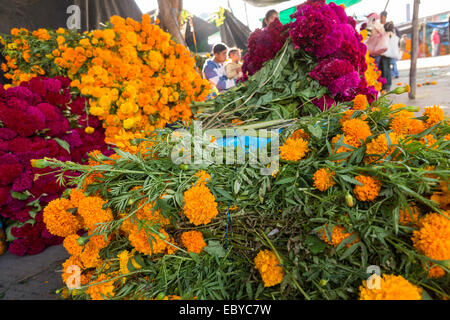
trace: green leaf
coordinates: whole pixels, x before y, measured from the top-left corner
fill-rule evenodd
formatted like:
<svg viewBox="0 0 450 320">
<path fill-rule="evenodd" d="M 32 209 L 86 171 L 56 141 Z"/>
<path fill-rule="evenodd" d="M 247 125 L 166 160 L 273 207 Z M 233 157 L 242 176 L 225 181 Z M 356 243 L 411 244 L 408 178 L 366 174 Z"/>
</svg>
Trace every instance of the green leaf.
<svg viewBox="0 0 450 320">
<path fill-rule="evenodd" d="M 28 199 L 29 195 L 24 193 L 16 192 L 11 190 L 10 192 L 12 197 L 15 199 L 20 200 L 24 200 Z"/>
<path fill-rule="evenodd" d="M 235 200 L 231 194 L 224 190 L 220 188 L 215 188 L 213 189 L 222 195 L 222 196 L 231 201 L 235 201 Z"/>
<path fill-rule="evenodd" d="M 276 185 L 285 184 L 291 183 L 295 181 L 297 179 L 294 177 L 289 177 L 285 178 L 275 182 L 274 184 Z"/>
<path fill-rule="evenodd" d="M 67 142 L 58 138 L 54 138 L 55 141 L 65 150 L 70 154 L 70 144 Z"/>
<path fill-rule="evenodd" d="M 308 125 L 308 129 L 310 133 L 314 136 L 319 139 L 322 137 L 322 130 L 320 126 L 319 125 L 311 126 L 313 125 Z"/>
<path fill-rule="evenodd" d="M 422 300 L 433 300 L 431 296 L 426 292 L 428 291 L 423 290 L 422 295 Z"/>
<path fill-rule="evenodd" d="M 312 254 L 317 254 L 323 252 L 327 245 L 324 241 L 320 240 L 318 237 L 314 236 L 308 235 L 306 241 Z"/>
<path fill-rule="evenodd" d="M 206 252 L 212 256 L 215 257 L 221 258 L 225 256 L 226 254 L 226 253 L 220 242 L 211 240 L 211 241 L 208 242 L 208 246 L 205 247 L 204 250 Z"/>
<path fill-rule="evenodd" d="M 345 175 L 339 175 L 339 177 L 348 182 L 354 184 L 361 186 L 363 186 L 363 184 L 355 179 L 349 176 Z"/>
</svg>

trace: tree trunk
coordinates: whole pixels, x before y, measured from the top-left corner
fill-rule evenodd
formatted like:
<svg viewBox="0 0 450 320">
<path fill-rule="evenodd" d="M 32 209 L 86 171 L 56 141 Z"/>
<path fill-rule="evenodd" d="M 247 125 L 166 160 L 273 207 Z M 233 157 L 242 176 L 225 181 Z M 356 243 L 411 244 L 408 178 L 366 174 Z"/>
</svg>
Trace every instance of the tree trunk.
<svg viewBox="0 0 450 320">
<path fill-rule="evenodd" d="M 413 18 L 412 23 L 412 31 L 411 54 L 410 77 L 409 83 L 410 81 L 410 88 L 409 99 L 415 99 L 416 87 L 417 87 L 416 82 L 416 74 L 417 60 L 419 49 L 419 33 L 418 16 L 419 10 L 420 0 L 414 0 Z"/>
<path fill-rule="evenodd" d="M 162 29 L 170 33 L 175 41 L 183 45 L 186 45 L 184 37 L 180 31 L 181 13 L 182 8 L 183 4 L 182 0 L 158 0 L 160 25 Z"/>
</svg>

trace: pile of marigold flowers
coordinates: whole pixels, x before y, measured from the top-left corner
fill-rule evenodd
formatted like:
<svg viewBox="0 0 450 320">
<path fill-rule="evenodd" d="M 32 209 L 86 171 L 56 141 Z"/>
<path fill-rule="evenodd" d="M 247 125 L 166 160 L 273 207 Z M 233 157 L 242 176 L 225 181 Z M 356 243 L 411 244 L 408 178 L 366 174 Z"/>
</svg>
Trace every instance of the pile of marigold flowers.
<svg viewBox="0 0 450 320">
<path fill-rule="evenodd" d="M 189 161 L 179 164 L 171 160 L 172 152 L 190 131 L 174 132 L 168 128 L 159 131 L 159 135 L 148 140 L 152 145 L 141 158 L 127 152 L 107 157 L 99 153 L 92 153 L 89 166 L 43 158 L 41 165 L 82 173 L 70 181 L 79 187 L 55 202 L 59 209 L 55 211 L 50 203 L 43 218 L 52 233 L 52 222 L 59 213 L 66 220 L 65 246 L 72 257 L 64 265 L 65 270 L 73 263 L 81 269 L 81 286 L 77 289 L 65 288 L 67 297 L 74 299 L 160 299 L 174 296 L 184 299 L 424 299 L 443 299 L 449 297 L 450 222 L 448 184 L 450 173 L 448 168 L 449 120 L 439 106 L 426 107 L 421 116 L 415 116 L 416 108 L 392 104 L 389 99 L 390 94 L 407 92 L 409 87 L 401 87 L 371 103 L 361 96 L 323 112 L 283 123 L 279 139 L 279 166 L 273 174 L 260 174 L 268 165 L 261 163 L 249 165 L 248 158 L 237 164 L 201 163 Z M 215 153 L 222 148 L 206 133 L 200 142 L 200 149 Z M 377 279 L 369 276 L 368 266 L 379 266 L 381 273 Z M 90 202 L 91 217 L 83 214 L 84 202 Z M 83 261 L 84 251 L 93 253 L 88 261 Z M 79 237 L 81 227 L 88 234 Z"/>
<path fill-rule="evenodd" d="M 6 63 L 1 66 L 7 78 L 15 85 L 39 75 L 53 76 L 64 75 L 71 79 L 71 87 L 89 99 L 89 113 L 101 120 L 106 131 L 106 142 L 115 145 L 123 150 L 128 150 L 137 153 L 138 149 L 130 142 L 134 139 L 144 138 L 157 128 L 161 128 L 178 120 L 187 121 L 193 116 L 189 104 L 193 101 L 202 101 L 208 96 L 209 84 L 196 72 L 194 58 L 185 47 L 172 41 L 169 34 L 165 32 L 157 25 L 151 24 L 149 15 L 143 15 L 142 22 L 137 22 L 130 18 L 124 19 L 117 16 L 112 16 L 105 29 L 88 32 L 81 34 L 61 28 L 56 30 L 40 29 L 32 32 L 25 29 L 11 29 L 11 36 L 4 36 Z"/>
</svg>

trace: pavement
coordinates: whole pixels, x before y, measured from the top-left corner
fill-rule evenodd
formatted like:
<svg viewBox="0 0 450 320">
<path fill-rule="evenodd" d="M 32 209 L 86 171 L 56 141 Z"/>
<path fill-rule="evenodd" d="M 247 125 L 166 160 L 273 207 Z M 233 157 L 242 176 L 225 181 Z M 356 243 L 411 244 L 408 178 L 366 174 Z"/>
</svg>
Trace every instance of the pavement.
<svg viewBox="0 0 450 320">
<path fill-rule="evenodd" d="M 394 103 L 403 103 L 407 105 L 421 107 L 421 111 L 416 115 L 421 115 L 424 108 L 429 106 L 438 105 L 443 109 L 446 115 L 450 115 L 450 55 L 445 56 L 431 57 L 418 59 L 417 66 L 417 70 L 416 83 L 423 85 L 420 87 L 416 87 L 416 99 L 410 101 L 408 94 L 396 95 L 391 96 Z M 392 78 L 392 90 L 400 84 L 409 84 L 409 74 L 410 60 L 397 61 L 397 65 L 399 72 L 399 78 Z M 435 81 L 435 85 L 430 84 Z M 431 83 L 426 86 L 426 82 Z"/>
<path fill-rule="evenodd" d="M 54 290 L 64 287 L 61 277 L 61 265 L 69 256 L 62 245 L 47 248 L 44 252 L 37 255 L 21 257 L 13 255 L 8 252 L 0 257 L 0 299 L 9 300 L 58 300 Z M 416 100 L 409 100 L 408 94 L 396 95 L 391 96 L 394 103 L 402 103 L 423 108 L 428 106 L 439 105 L 443 108 L 446 115 L 450 115 L 450 55 L 433 58 L 423 58 L 418 60 L 417 83 L 422 83 L 436 81 L 436 85 L 423 85 L 416 89 Z M 400 77 L 393 80 L 392 90 L 398 83 L 405 84 L 409 83 L 409 60 L 398 62 Z"/>
<path fill-rule="evenodd" d="M 54 291 L 63 287 L 60 270 L 62 269 L 61 265 L 69 256 L 63 246 L 59 245 L 48 248 L 40 254 L 29 256 L 19 257 L 8 252 L 0 256 L 0 299 L 7 300 L 57 300 L 58 298 Z"/>
</svg>

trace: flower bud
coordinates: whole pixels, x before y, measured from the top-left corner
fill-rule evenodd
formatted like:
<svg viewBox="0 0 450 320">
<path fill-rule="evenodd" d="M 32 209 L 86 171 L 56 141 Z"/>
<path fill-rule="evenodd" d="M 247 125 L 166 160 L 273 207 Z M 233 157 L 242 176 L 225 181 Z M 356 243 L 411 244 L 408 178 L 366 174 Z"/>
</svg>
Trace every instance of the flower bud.
<svg viewBox="0 0 450 320">
<path fill-rule="evenodd" d="M 347 192 L 345 196 L 346 203 L 349 207 L 353 207 L 354 205 L 354 203 L 352 195 L 348 192 Z"/>
<path fill-rule="evenodd" d="M 77 240 L 78 245 L 83 246 L 84 246 L 89 239 L 89 236 L 85 236 L 87 237 L 79 237 Z"/>
<path fill-rule="evenodd" d="M 418 112 L 420 111 L 420 107 L 411 106 L 407 106 L 404 110 L 408 111 L 409 112 Z"/>
<path fill-rule="evenodd" d="M 31 162 L 31 166 L 35 168 L 45 168 L 49 166 L 48 162 L 46 160 L 42 159 L 31 159 L 30 162 Z"/>
<path fill-rule="evenodd" d="M 85 128 L 85 132 L 88 134 L 93 134 L 95 130 L 93 127 L 88 126 L 88 127 Z"/>
<path fill-rule="evenodd" d="M 402 93 L 408 92 L 409 94 L 410 90 L 410 86 L 408 85 L 406 85 L 402 87 L 398 87 L 391 91 L 391 93 L 400 94 L 404 94 Z"/>
</svg>

